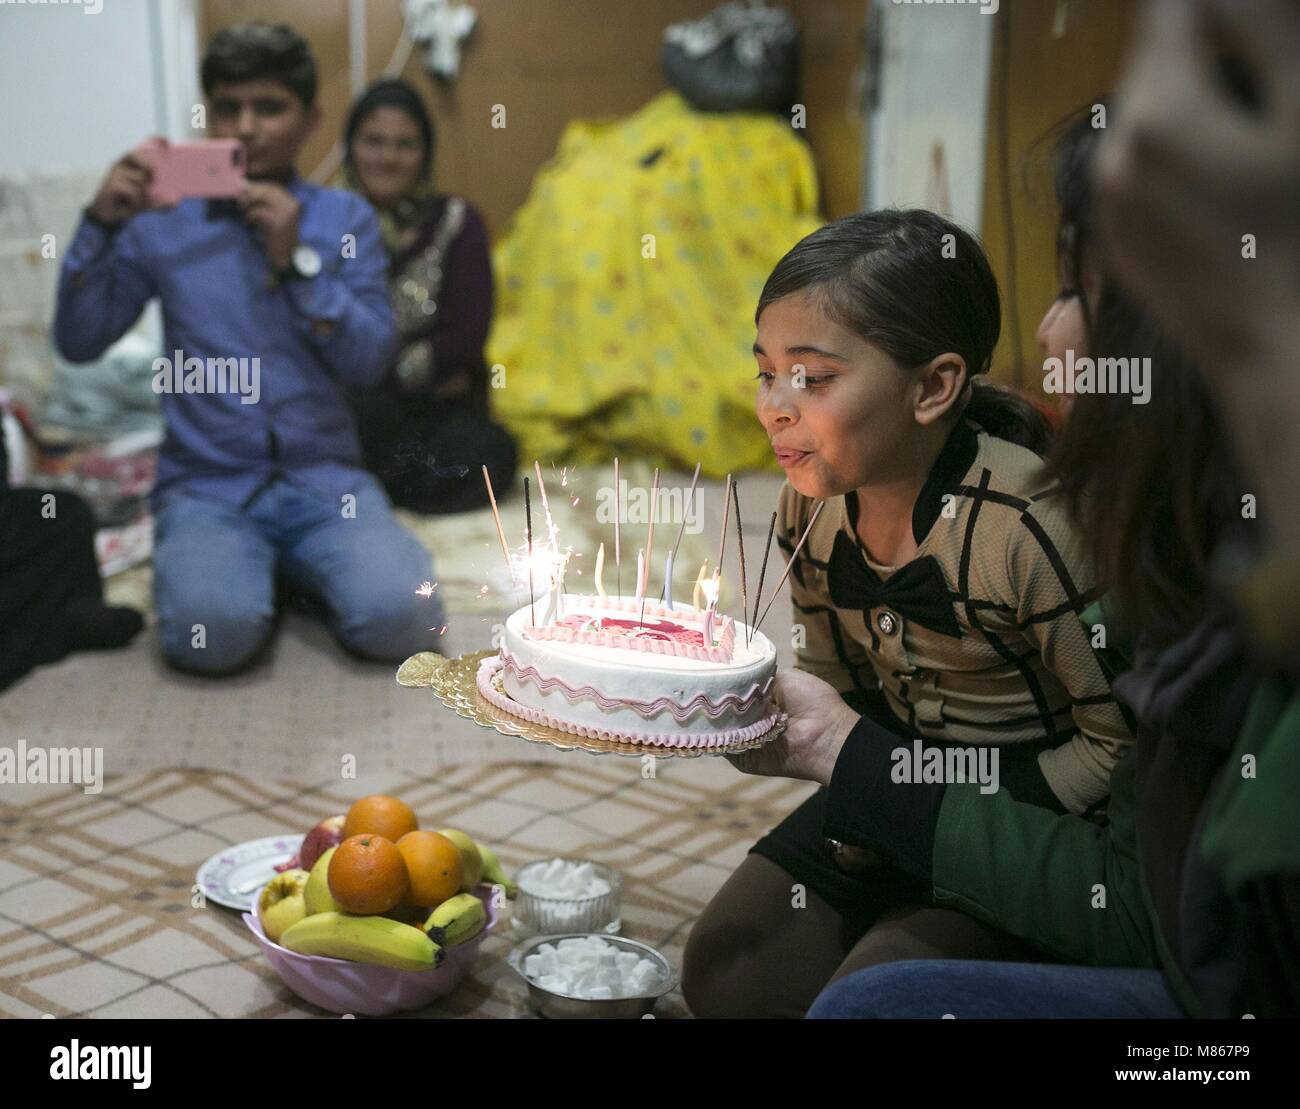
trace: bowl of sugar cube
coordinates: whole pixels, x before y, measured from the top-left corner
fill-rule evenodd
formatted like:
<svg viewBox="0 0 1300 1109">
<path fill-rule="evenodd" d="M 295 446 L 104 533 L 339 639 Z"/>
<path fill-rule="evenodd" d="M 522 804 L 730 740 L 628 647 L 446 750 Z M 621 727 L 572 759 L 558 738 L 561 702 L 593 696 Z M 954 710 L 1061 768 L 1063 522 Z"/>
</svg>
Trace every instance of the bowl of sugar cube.
<svg viewBox="0 0 1300 1109">
<path fill-rule="evenodd" d="M 621 879 L 615 870 L 589 860 L 554 858 L 524 865 L 516 874 L 515 879 L 519 891 L 512 910 L 512 926 L 519 937 L 568 933 L 604 933 L 615 936 L 621 929 L 620 907 Z"/>
<path fill-rule="evenodd" d="M 597 933 L 533 937 L 516 946 L 509 954 L 507 962 L 526 982 L 530 1007 L 536 1015 L 549 1018 L 641 1018 L 651 1013 L 658 998 L 674 989 L 678 979 L 666 958 L 653 948 L 633 940 Z"/>
</svg>

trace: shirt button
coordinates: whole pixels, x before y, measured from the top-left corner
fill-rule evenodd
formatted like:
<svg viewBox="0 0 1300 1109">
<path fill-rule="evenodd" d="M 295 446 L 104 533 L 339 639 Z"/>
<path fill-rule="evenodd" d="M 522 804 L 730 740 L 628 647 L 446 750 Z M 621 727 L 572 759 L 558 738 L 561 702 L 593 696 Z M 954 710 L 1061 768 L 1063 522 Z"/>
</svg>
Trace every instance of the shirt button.
<svg viewBox="0 0 1300 1109">
<path fill-rule="evenodd" d="M 891 636 L 897 631 L 898 625 L 898 621 L 894 614 L 887 611 L 880 613 L 877 619 L 877 625 L 882 634 L 887 636 Z"/>
</svg>

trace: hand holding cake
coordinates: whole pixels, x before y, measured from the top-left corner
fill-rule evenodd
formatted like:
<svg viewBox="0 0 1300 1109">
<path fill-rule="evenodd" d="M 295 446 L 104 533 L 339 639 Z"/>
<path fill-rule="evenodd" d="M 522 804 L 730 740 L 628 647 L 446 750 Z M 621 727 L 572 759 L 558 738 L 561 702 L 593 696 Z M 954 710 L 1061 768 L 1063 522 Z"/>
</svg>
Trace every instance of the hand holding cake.
<svg viewBox="0 0 1300 1109">
<path fill-rule="evenodd" d="M 775 702 L 788 716 L 785 732 L 764 746 L 726 757 L 737 769 L 749 774 L 793 778 L 828 785 L 843 743 L 860 717 L 828 683 L 802 670 L 786 668 L 777 673 L 773 694 Z"/>
</svg>

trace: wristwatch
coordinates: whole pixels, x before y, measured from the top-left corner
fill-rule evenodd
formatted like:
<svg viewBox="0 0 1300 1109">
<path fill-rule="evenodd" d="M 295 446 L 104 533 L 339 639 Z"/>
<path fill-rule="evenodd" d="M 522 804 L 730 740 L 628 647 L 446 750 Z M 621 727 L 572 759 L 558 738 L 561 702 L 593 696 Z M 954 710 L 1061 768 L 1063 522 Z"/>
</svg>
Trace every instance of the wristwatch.
<svg viewBox="0 0 1300 1109">
<path fill-rule="evenodd" d="M 280 273 L 283 279 L 297 278 L 308 279 L 314 278 L 321 272 L 323 265 L 320 254 L 310 245 L 300 243 L 293 250 L 289 265 Z"/>
</svg>

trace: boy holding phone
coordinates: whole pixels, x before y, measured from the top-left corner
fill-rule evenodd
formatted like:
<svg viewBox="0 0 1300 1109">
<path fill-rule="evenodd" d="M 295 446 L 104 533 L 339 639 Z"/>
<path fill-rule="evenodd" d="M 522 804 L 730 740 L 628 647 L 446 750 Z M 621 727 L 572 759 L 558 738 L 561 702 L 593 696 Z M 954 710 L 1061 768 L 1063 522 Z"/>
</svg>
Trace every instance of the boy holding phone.
<svg viewBox="0 0 1300 1109">
<path fill-rule="evenodd" d="M 288 27 L 247 22 L 213 36 L 200 72 L 214 138 L 239 140 L 246 179 L 236 197 L 162 201 L 152 187 L 152 165 L 168 151 L 154 143 L 126 155 L 112 167 L 87 210 L 63 261 L 53 333 L 58 350 L 71 361 L 92 360 L 127 330 L 154 295 L 162 302 L 165 348 L 154 369 L 167 427 L 153 499 L 155 516 L 154 595 L 164 656 L 178 668 L 212 674 L 237 671 L 266 643 L 273 628 L 277 577 L 320 599 L 343 646 L 363 657 L 392 661 L 437 647 L 443 615 L 437 598 L 421 599 L 415 589 L 434 577 L 430 556 L 397 522 L 380 484 L 364 470 L 344 390 L 376 383 L 385 372 L 394 342 L 394 324 L 385 282 L 386 258 L 374 211 L 356 195 L 316 186 L 295 175 L 294 158 L 318 122 L 316 64 L 305 41 Z"/>
</svg>

